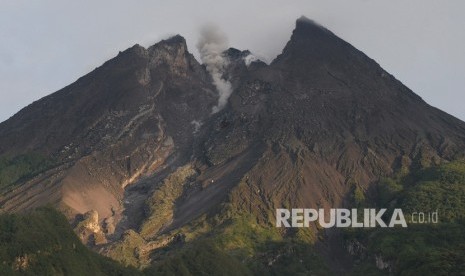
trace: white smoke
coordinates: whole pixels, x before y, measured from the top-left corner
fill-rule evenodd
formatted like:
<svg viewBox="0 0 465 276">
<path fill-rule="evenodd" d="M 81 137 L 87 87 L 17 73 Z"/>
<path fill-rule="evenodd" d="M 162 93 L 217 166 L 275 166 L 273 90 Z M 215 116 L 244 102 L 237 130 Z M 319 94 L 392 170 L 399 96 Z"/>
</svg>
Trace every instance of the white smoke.
<svg viewBox="0 0 465 276">
<path fill-rule="evenodd" d="M 243 59 L 247 67 L 253 62 L 258 60 L 257 57 L 256 57 L 252 54 L 250 54 L 245 57 Z"/>
<path fill-rule="evenodd" d="M 222 77 L 223 73 L 229 61 L 221 54 L 228 48 L 228 40 L 224 33 L 221 32 L 218 27 L 211 25 L 206 25 L 201 29 L 200 36 L 197 46 L 202 63 L 206 65 L 206 69 L 212 75 L 213 83 L 217 88 L 219 95 L 218 105 L 214 107 L 212 112 L 215 113 L 221 110 L 226 104 L 232 92 L 232 87 L 230 82 Z"/>
</svg>

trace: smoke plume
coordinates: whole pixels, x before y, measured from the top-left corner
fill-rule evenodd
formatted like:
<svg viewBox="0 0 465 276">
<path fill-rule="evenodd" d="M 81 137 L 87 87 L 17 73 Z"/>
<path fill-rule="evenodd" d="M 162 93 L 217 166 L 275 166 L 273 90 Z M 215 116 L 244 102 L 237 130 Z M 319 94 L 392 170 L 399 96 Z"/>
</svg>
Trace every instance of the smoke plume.
<svg viewBox="0 0 465 276">
<path fill-rule="evenodd" d="M 227 37 L 219 29 L 219 28 L 213 25 L 208 25 L 201 28 L 200 37 L 197 46 L 202 63 L 206 65 L 207 71 L 211 74 L 214 84 L 218 90 L 219 96 L 218 104 L 213 109 L 213 113 L 220 111 L 226 104 L 232 92 L 232 87 L 230 82 L 222 77 L 225 69 L 228 63 L 227 59 L 222 55 L 223 51 L 227 49 L 228 45 Z"/>
<path fill-rule="evenodd" d="M 251 63 L 258 60 L 257 57 L 256 58 L 253 54 L 249 54 L 249 55 L 243 58 L 244 62 L 245 62 L 246 66 L 250 66 Z"/>
</svg>

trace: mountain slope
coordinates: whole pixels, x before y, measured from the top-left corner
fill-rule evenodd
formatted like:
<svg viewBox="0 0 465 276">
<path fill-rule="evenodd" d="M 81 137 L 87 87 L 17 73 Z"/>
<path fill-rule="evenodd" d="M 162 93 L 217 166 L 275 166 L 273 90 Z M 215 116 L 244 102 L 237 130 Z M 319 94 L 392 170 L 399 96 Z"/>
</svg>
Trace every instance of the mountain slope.
<svg viewBox="0 0 465 276">
<path fill-rule="evenodd" d="M 229 126 L 209 129 L 206 145 L 208 160 L 214 164 L 223 162 L 254 143 L 267 144 L 262 158 L 256 165 L 256 172 L 245 190 L 250 190 L 252 185 L 275 204 L 272 208 L 281 206 L 285 202 L 290 202 L 294 206 L 316 207 L 317 203 L 325 206 L 338 206 L 352 184 L 356 184 L 365 190 L 382 175 L 390 175 L 404 167 L 409 169 L 426 164 L 433 164 L 463 156 L 465 125 L 460 121 L 430 106 L 363 54 L 322 27 L 306 19 L 298 19 L 293 35 L 280 56 L 269 66 L 254 70 L 234 83 L 235 90 L 230 99 L 230 105 L 216 121 L 217 127 L 226 121 Z M 246 201 L 249 193 L 238 191 Z"/>
<path fill-rule="evenodd" d="M 25 156 L 40 156 L 48 166 L 38 166 L 34 161 L 8 177 L 0 196 L 2 212 L 20 212 L 52 202 L 65 213 L 83 241 L 102 253 L 128 264 L 144 267 L 154 263 L 184 263 L 175 256 L 190 256 L 183 249 L 204 241 L 247 264 L 253 273 L 328 273 L 327 265 L 337 273 L 352 267 L 353 260 L 339 242 L 340 233 L 324 232 L 317 228 L 284 230 L 274 227 L 276 208 L 318 208 L 355 207 L 354 193 L 369 199 L 377 197 L 381 178 L 409 174 L 465 156 L 465 123 L 429 105 L 364 54 L 317 23 L 303 17 L 298 19 L 291 38 L 279 56 L 269 66 L 261 61 L 245 62 L 250 52 L 230 48 L 222 54 L 227 62 L 222 76 L 231 83 L 233 91 L 228 103 L 220 112 L 211 113 L 219 98 L 206 67 L 198 63 L 188 51 L 184 39 L 178 35 L 146 49 L 137 44 L 69 86 L 30 105 L 0 125 L 0 156 L 6 160 L 0 171 L 10 171 L 9 166 Z M 312 256 L 313 260 L 303 264 L 304 256 Z"/>
<path fill-rule="evenodd" d="M 63 204 L 71 214 L 84 213 L 94 208 L 104 219 L 119 214 L 125 186 L 144 174 L 154 171 L 173 151 L 174 147 L 178 148 L 177 154 L 181 155 L 192 142 L 194 126 L 190 122 L 207 116 L 216 99 L 209 77 L 187 49 L 184 39 L 178 36 L 158 43 L 147 50 L 137 45 L 127 50 L 71 85 L 30 105 L 8 120 L 0 125 L 0 155 L 11 156 L 32 152 L 54 160 L 54 168 L 40 174 L 20 185 L 13 187 L 1 196 L 2 208 L 6 211 L 21 210 L 36 207 L 48 202 Z"/>
<path fill-rule="evenodd" d="M 65 217 L 54 209 L 48 207 L 39 209 L 25 215 L 18 215 L 4 214 L 0 215 L 0 260 L 1 258 L 0 269 L 3 275 L 82 275 L 91 271 L 93 275 L 138 275 L 138 271 L 134 268 L 125 268 L 110 259 L 102 257 L 83 246 L 68 224 Z"/>
</svg>

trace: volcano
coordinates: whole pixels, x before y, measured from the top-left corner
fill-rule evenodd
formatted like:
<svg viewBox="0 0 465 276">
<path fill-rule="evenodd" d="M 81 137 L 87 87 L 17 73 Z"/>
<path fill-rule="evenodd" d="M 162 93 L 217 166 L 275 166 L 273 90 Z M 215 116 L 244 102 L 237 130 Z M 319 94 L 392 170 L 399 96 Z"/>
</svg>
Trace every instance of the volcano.
<svg viewBox="0 0 465 276">
<path fill-rule="evenodd" d="M 219 271 L 234 262 L 240 272 L 260 275 L 294 273 L 337 274 L 356 269 L 358 263 L 372 263 L 376 271 L 400 272 L 396 262 L 369 250 L 366 238 L 346 240 L 342 231 L 321 229 L 315 225 L 305 229 L 275 228 L 276 208 L 352 208 L 380 204 L 382 183 L 386 179 L 418 179 L 411 176 L 461 159 L 465 153 L 465 123 L 428 104 L 363 53 L 314 21 L 303 17 L 297 20 L 292 36 L 280 55 L 269 64 L 256 60 L 247 60 L 251 52 L 231 48 L 222 53 L 226 63 L 222 77 L 231 83 L 232 93 L 223 110 L 212 114 L 219 97 L 211 75 L 188 51 L 185 39 L 178 35 L 146 48 L 136 45 L 124 51 L 72 84 L 31 104 L 0 125 L 0 155 L 2 159 L 2 173 L 13 166 L 17 168 L 11 177 L 2 179 L 0 201 L 1 213 L 24 213 L 50 203 L 64 213 L 77 234 L 90 248 L 123 263 L 161 273 L 180 265 L 193 274 L 201 267 Z M 388 208 L 405 201 L 400 192 L 388 201 Z M 204 253 L 199 247 L 214 253 L 216 265 L 210 263 L 213 256 L 200 260 Z"/>
</svg>

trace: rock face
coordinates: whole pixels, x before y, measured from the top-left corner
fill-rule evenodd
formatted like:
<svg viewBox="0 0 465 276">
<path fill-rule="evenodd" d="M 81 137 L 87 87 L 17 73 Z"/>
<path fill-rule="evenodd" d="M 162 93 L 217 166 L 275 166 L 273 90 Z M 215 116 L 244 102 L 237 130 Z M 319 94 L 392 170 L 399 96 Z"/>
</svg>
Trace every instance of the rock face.
<svg viewBox="0 0 465 276">
<path fill-rule="evenodd" d="M 139 178 L 156 170 L 172 154 L 182 159 L 190 156 L 189 150 L 192 146 L 194 126 L 191 122 L 195 120 L 200 121 L 208 117 L 217 97 L 210 79 L 202 67 L 187 50 L 185 40 L 178 35 L 146 49 L 137 45 L 125 51 L 69 86 L 28 106 L 0 126 L 0 155 L 14 155 L 32 151 L 48 156 L 57 162 L 55 167 L 3 193 L 1 199 L 3 211 L 16 211 L 36 207 L 49 202 L 59 204 L 71 215 L 97 210 L 101 219 L 120 214 L 122 207 L 124 188 Z"/>
<path fill-rule="evenodd" d="M 78 225 L 76 226 L 75 231 L 83 242 L 90 245 L 98 245 L 103 244 L 107 242 L 104 234 L 100 225 L 100 219 L 99 221 L 98 211 L 92 210 L 84 214 L 82 221 L 79 221 Z"/>
<path fill-rule="evenodd" d="M 444 159 L 452 159 L 463 153 L 465 133 L 464 123 L 430 106 L 365 55 L 326 29 L 305 18 L 301 18 L 297 22 L 293 35 L 281 54 L 269 66 L 233 68 L 231 78 L 234 88 L 229 107 L 219 116 L 213 119 L 204 146 L 208 163 L 218 166 L 245 154 L 258 156 L 252 167 L 247 170 L 247 180 L 233 189 L 234 200 L 253 203 L 248 211 L 262 217 L 264 212 L 257 211 L 277 208 L 287 202 L 296 207 L 340 206 L 345 196 L 354 185 L 366 190 L 381 176 L 391 175 L 404 167 L 416 166 L 420 163 L 436 163 Z M 265 221 L 274 221 L 269 217 L 263 217 Z M 250 194 L 250 190 L 261 191 Z M 263 198 L 271 199 L 264 203 Z"/>
<path fill-rule="evenodd" d="M 237 211 L 252 215 L 259 223 L 270 224 L 274 223 L 274 209 L 285 206 L 295 208 L 337 207 L 347 205 L 347 194 L 355 188 L 368 193 L 380 176 L 387 176 L 425 164 L 433 164 L 463 156 L 465 145 L 465 123 L 429 105 L 364 54 L 323 27 L 306 18 L 300 18 L 290 40 L 282 52 L 270 65 L 248 59 L 250 52 L 230 49 L 223 54 L 229 61 L 224 77 L 232 84 L 233 92 L 226 107 L 218 113 L 211 112 L 218 99 L 211 77 L 187 50 L 185 39 L 178 35 L 146 49 L 137 44 L 69 86 L 28 106 L 0 126 L 0 156 L 14 156 L 30 152 L 40 153 L 53 159 L 56 165 L 3 191 L 0 197 L 3 212 L 13 212 L 33 208 L 50 202 L 56 204 L 73 220 L 76 215 L 94 210 L 99 214 L 98 226 L 106 228 L 106 238 L 116 243 L 129 234 L 140 252 L 148 258 L 147 248 L 154 248 L 182 232 L 186 225 L 203 216 L 221 213 L 226 202 Z"/>
</svg>

